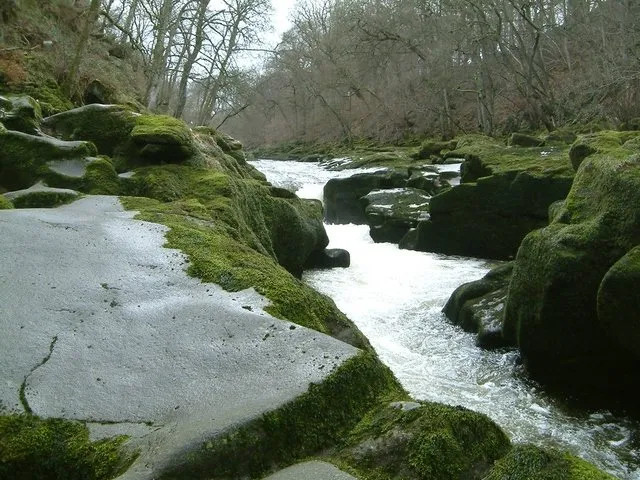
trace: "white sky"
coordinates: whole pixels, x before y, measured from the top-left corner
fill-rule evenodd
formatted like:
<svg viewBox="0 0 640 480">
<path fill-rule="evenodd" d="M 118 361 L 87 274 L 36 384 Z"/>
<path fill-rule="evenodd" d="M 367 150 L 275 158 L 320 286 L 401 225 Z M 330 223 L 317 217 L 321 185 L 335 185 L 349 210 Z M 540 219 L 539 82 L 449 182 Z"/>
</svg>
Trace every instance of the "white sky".
<svg viewBox="0 0 640 480">
<path fill-rule="evenodd" d="M 272 0 L 273 11 L 271 19 L 274 28 L 273 32 L 270 32 L 265 38 L 267 44 L 272 47 L 276 45 L 280 40 L 282 34 L 291 27 L 291 23 L 289 19 L 289 16 L 292 10 L 296 0 Z"/>
</svg>

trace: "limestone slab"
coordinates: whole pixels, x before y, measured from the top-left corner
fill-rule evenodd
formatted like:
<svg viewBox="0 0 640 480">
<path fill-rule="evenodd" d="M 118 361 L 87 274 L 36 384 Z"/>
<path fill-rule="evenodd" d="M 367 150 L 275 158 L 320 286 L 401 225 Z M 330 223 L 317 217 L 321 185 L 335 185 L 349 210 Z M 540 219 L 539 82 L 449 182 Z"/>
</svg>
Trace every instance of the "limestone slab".
<svg viewBox="0 0 640 480">
<path fill-rule="evenodd" d="M 212 284 L 206 284 L 185 274 L 188 261 L 180 251 L 164 248 L 166 227 L 132 219 L 133 213 L 124 211 L 116 197 L 90 196 L 56 209 L 9 210 L 0 212 L 0 324 L 3 334 L 0 338 L 0 406 L 6 411 L 30 410 L 39 415 L 89 421 L 94 439 L 112 433 L 129 433 L 142 454 L 125 478 L 154 478 L 167 466 L 185 461 L 187 451 L 199 447 L 203 441 L 289 402 L 307 390 L 310 382 L 321 382 L 333 369 L 358 352 L 355 348 L 320 333 L 273 318 L 262 310 L 266 300 L 252 291 L 229 293 Z"/>
</svg>

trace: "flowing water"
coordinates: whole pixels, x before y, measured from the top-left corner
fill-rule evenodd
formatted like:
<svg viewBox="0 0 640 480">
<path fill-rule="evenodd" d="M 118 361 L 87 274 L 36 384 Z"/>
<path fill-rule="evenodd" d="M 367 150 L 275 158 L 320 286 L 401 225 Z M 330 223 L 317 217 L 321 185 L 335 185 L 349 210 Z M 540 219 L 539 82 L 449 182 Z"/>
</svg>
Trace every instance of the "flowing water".
<svg viewBox="0 0 640 480">
<path fill-rule="evenodd" d="M 562 448 L 586 459 L 622 479 L 640 480 L 640 422 L 603 411 L 577 411 L 546 395 L 521 372 L 517 352 L 488 352 L 474 346 L 475 337 L 450 324 L 441 312 L 451 292 L 462 283 L 481 278 L 493 264 L 482 260 L 403 250 L 392 244 L 375 244 L 369 236 L 367 225 L 325 225 L 333 248 L 345 248 L 351 253 L 351 267 L 344 269 L 314 270 L 304 273 L 304 281 L 333 298 L 337 305 L 365 334 L 380 356 L 412 396 L 418 399 L 463 406 L 487 414 L 509 434 L 512 440 Z M 331 172 L 315 164 L 260 160 L 253 163 L 273 184 L 296 191 L 302 198 L 321 198 L 323 185 L 331 178 L 349 176 L 362 170 Z"/>
</svg>

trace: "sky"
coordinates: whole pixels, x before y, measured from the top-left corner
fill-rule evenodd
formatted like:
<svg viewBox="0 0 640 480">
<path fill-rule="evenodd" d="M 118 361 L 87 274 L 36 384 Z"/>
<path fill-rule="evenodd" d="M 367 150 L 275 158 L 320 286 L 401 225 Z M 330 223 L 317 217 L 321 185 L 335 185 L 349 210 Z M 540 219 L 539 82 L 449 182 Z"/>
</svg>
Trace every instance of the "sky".
<svg viewBox="0 0 640 480">
<path fill-rule="evenodd" d="M 272 22 L 274 30 L 267 35 L 265 39 L 267 44 L 272 47 L 276 45 L 280 40 L 282 34 L 291 27 L 291 23 L 289 19 L 289 15 L 293 8 L 296 0 L 272 0 L 273 11 L 272 18 Z"/>
</svg>

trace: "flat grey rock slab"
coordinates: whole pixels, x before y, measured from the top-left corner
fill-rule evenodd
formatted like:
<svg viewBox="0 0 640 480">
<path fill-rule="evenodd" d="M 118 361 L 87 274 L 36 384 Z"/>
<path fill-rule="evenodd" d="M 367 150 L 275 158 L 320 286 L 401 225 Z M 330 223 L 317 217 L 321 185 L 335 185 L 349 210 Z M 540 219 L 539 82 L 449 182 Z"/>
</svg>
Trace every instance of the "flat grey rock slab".
<svg viewBox="0 0 640 480">
<path fill-rule="evenodd" d="M 263 480 L 357 480 L 353 476 L 344 472 L 333 465 L 325 462 L 315 461 L 311 461 L 294 465 L 264 478 Z"/>
<path fill-rule="evenodd" d="M 52 171 L 59 174 L 74 178 L 80 178 L 84 176 L 88 165 L 97 160 L 97 157 L 87 157 L 83 158 L 60 160 L 56 160 L 48 162 L 47 163 L 48 168 Z"/>
<path fill-rule="evenodd" d="M 133 219 L 133 213 L 124 211 L 117 197 L 89 196 L 57 209 L 0 210 L 0 295 L 2 307 L 0 311 L 0 409 L 17 412 L 29 409 L 39 416 L 76 419 L 88 422 L 93 439 L 122 433 L 131 435 L 133 446 L 141 449 L 141 456 L 123 478 L 153 479 L 167 466 L 183 462 L 188 451 L 199 447 L 203 442 L 285 404 L 306 391 L 311 382 L 320 382 L 358 350 L 329 336 L 273 318 L 262 310 L 267 301 L 252 290 L 230 293 L 186 275 L 187 258 L 179 251 L 164 248 L 166 227 Z"/>
<path fill-rule="evenodd" d="M 33 193 L 39 193 L 43 192 L 52 193 L 65 194 L 77 196 L 81 194 L 75 190 L 49 187 L 40 181 L 32 186 L 27 189 L 18 190 L 5 193 L 3 195 L 10 200 L 13 201 L 24 196 L 29 195 Z"/>
</svg>

